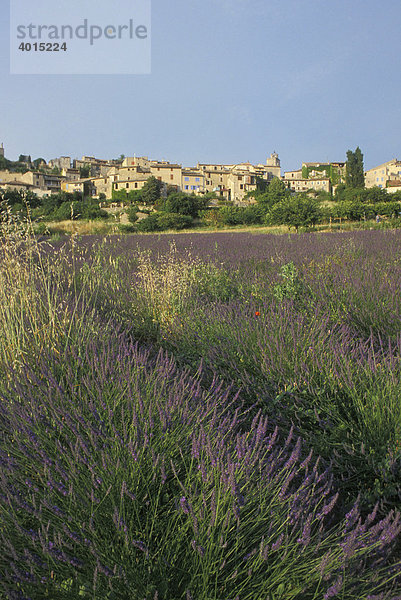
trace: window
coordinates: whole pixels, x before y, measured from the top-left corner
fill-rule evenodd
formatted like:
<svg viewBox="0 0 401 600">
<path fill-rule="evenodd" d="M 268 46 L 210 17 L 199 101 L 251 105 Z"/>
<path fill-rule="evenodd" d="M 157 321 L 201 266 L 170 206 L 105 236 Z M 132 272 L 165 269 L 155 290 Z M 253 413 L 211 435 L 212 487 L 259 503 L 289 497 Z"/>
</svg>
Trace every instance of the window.
<svg viewBox="0 0 401 600">
<path fill-rule="evenodd" d="M 185 177 L 184 179 L 185 181 L 189 181 L 189 177 Z"/>
<path fill-rule="evenodd" d="M 115 184 L 115 189 L 118 189 L 118 184 Z"/>
<path fill-rule="evenodd" d="M 238 176 L 238 180 L 241 181 L 242 181 L 243 177 L 242 176 Z"/>
<path fill-rule="evenodd" d="M 191 188 L 191 190 L 195 190 L 196 188 L 197 187 L 192 185 Z"/>
<path fill-rule="evenodd" d="M 126 188 L 129 188 L 129 183 L 126 183 Z"/>
<path fill-rule="evenodd" d="M 185 189 L 188 190 L 189 188 L 189 186 L 187 185 L 185 185 Z"/>
<path fill-rule="evenodd" d="M 242 191 L 244 187 L 243 184 L 240 184 L 240 188 Z"/>
<path fill-rule="evenodd" d="M 173 180 L 174 179 L 174 175 L 172 173 L 170 176 L 170 180 Z"/>
<path fill-rule="evenodd" d="M 139 187 L 138 186 L 137 182 L 136 184 L 135 182 L 135 188 Z"/>
<path fill-rule="evenodd" d="M 199 182 L 200 180 L 200 178 L 198 177 L 194 179 L 196 180 L 194 181 Z"/>
</svg>

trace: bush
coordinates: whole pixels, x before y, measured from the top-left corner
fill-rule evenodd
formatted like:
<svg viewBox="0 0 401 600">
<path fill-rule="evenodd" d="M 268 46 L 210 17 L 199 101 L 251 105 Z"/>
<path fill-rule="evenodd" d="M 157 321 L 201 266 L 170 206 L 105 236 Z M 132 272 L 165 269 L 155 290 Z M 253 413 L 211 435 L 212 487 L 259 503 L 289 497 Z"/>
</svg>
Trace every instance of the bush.
<svg viewBox="0 0 401 600">
<path fill-rule="evenodd" d="M 148 232 L 161 231 L 169 229 L 176 229 L 178 230 L 190 227 L 193 223 L 193 219 L 189 216 L 171 213 L 153 213 L 146 218 L 137 223 L 137 231 Z"/>
<path fill-rule="evenodd" d="M 138 219 L 137 209 L 138 211 L 138 209 L 136 205 L 131 205 L 129 209 L 127 211 L 128 221 L 129 219 L 130 223 L 136 223 Z"/>
<path fill-rule="evenodd" d="M 147 217 L 138 222 L 137 226 L 137 230 L 141 232 L 149 232 L 160 231 L 161 229 L 158 219 L 158 215 L 156 213 L 152 213 Z"/>
<path fill-rule="evenodd" d="M 135 225 L 129 224 L 119 224 L 117 229 L 123 233 L 128 234 L 137 232 L 137 228 Z"/>
<path fill-rule="evenodd" d="M 240 401 L 216 381 L 203 391 L 200 372 L 195 379 L 179 371 L 173 360 L 164 351 L 155 356 L 115 336 L 107 344 L 89 343 L 79 351 L 71 349 L 59 358 L 49 354 L 40 361 L 35 372 L 28 371 L 2 399 L 0 451 L 2 470 L 0 505 L 2 512 L 1 589 L 7 598 L 122 598 L 160 598 L 174 600 L 242 597 L 250 599 L 270 597 L 305 600 L 346 592 L 346 600 L 367 600 L 369 594 L 392 588 L 386 581 L 393 577 L 400 579 L 399 571 L 386 563 L 400 528 L 398 515 L 377 522 L 375 509 L 367 519 L 360 518 L 357 501 L 343 520 L 336 517 L 335 508 L 339 495 L 332 486 L 330 469 L 324 471 L 291 430 L 285 438 L 258 412 L 248 424 Z"/>
<path fill-rule="evenodd" d="M 182 214 L 168 213 L 162 213 L 158 215 L 158 222 L 161 230 L 171 229 L 182 230 L 180 229 L 190 228 L 193 224 L 193 220 L 191 216 Z"/>
<path fill-rule="evenodd" d="M 173 192 L 168 195 L 166 199 L 159 201 L 160 209 L 166 212 L 171 213 L 189 216 L 194 218 L 199 216 L 199 211 L 206 209 L 210 200 L 201 196 L 197 196 L 194 194 L 190 195 L 182 192 Z"/>
</svg>

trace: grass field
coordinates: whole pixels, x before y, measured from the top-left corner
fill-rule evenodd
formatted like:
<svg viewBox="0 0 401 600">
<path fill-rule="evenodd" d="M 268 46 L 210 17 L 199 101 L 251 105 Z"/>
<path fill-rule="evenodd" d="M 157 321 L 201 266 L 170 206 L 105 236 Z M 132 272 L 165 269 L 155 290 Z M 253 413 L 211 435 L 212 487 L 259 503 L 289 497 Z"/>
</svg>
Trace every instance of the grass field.
<svg viewBox="0 0 401 600">
<path fill-rule="evenodd" d="M 14 599 L 235 600 L 292 600 L 394 600 L 401 597 L 401 230 L 389 230 L 267 235 L 259 231 L 98 237 L 77 235 L 38 243 L 25 228 L 9 223 L 0 239 L 0 467 L 0 598 Z"/>
</svg>

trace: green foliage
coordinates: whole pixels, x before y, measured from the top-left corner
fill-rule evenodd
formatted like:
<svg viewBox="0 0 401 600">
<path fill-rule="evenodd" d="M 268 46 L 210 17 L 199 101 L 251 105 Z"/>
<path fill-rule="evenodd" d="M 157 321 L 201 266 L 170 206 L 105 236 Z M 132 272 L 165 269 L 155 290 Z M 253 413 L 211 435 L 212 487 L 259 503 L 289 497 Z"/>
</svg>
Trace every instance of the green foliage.
<svg viewBox="0 0 401 600">
<path fill-rule="evenodd" d="M 91 165 L 89 164 L 85 164 L 85 165 L 80 167 L 80 178 L 82 179 L 89 178 L 91 174 Z"/>
<path fill-rule="evenodd" d="M 144 186 L 141 191 L 141 198 L 143 203 L 149 206 L 151 205 L 155 205 L 161 197 L 161 193 L 163 186 L 162 182 L 158 180 L 153 176 L 148 178 Z"/>
<path fill-rule="evenodd" d="M 142 200 L 142 189 L 133 190 L 119 189 L 120 190 L 112 189 L 112 200 L 124 203 L 125 205 L 127 202 L 132 203 L 140 203 Z"/>
<path fill-rule="evenodd" d="M 358 145 L 354 153 L 350 150 L 347 151 L 346 176 L 346 186 L 353 188 L 357 188 L 364 187 L 365 184 L 364 175 L 363 155 Z"/>
<path fill-rule="evenodd" d="M 341 169 L 331 164 L 327 163 L 328 164 L 315 165 L 309 166 L 303 165 L 302 170 L 302 179 L 309 179 L 310 174 L 312 171 L 319 172 L 323 178 L 329 178 L 332 185 L 336 185 L 339 184 L 342 178 Z"/>
<path fill-rule="evenodd" d="M 69 201 L 71 200 L 63 202 L 48 215 L 49 219 L 56 221 L 70 220 L 91 219 L 89 220 L 101 218 L 104 219 L 108 218 L 108 213 L 99 207 L 99 203 L 95 200 L 77 201 Z"/>
<path fill-rule="evenodd" d="M 209 203 L 209 198 L 205 198 L 204 196 L 198 196 L 194 194 L 190 195 L 180 192 L 171 192 L 165 200 L 160 200 L 158 204 L 160 209 L 168 213 L 174 213 L 189 216 L 195 218 L 199 216 L 199 212 L 206 209 Z"/>
<path fill-rule="evenodd" d="M 8 170 L 11 172 L 15 172 L 24 173 L 28 171 L 29 170 L 27 164 L 23 162 L 15 161 L 11 161 L 6 158 L 2 156 L 0 156 L 0 170 Z"/>
<path fill-rule="evenodd" d="M 274 205 L 282 201 L 283 201 L 291 196 L 291 192 L 286 188 L 284 183 L 279 178 L 275 177 L 269 184 L 265 192 L 254 195 L 257 202 L 265 211 Z"/>
<path fill-rule="evenodd" d="M 208 226 L 215 227 L 219 228 L 224 226 L 224 218 L 221 212 L 221 208 L 215 208 L 207 210 L 200 211 L 199 215 L 202 221 L 202 223 Z"/>
<path fill-rule="evenodd" d="M 34 168 L 37 170 L 42 163 L 46 164 L 46 163 L 45 159 L 41 158 L 38 158 L 34 160 L 33 163 Z"/>
<path fill-rule="evenodd" d="M 137 231 L 137 227 L 133 224 L 120 224 L 119 223 L 118 228 L 121 233 L 128 234 L 134 233 Z"/>
<path fill-rule="evenodd" d="M 40 205 L 41 201 L 39 197 L 34 193 L 30 191 L 29 192 L 7 189 L 2 194 L 0 191 L 0 201 L 4 201 L 8 205 L 12 207 L 19 206 L 21 207 L 24 212 L 27 206 L 32 209 L 36 208 Z"/>
<path fill-rule="evenodd" d="M 318 202 L 306 194 L 297 194 L 297 195 L 281 201 L 274 205 L 266 216 L 266 222 L 270 224 L 286 225 L 290 228 L 293 227 L 298 231 L 299 227 L 308 227 L 313 226 L 321 221 L 322 217 L 322 211 Z"/>
<path fill-rule="evenodd" d="M 237 225 L 241 224 L 248 225 L 258 224 L 262 223 L 262 220 L 265 213 L 263 206 L 259 205 L 252 205 L 245 207 L 240 207 L 230 205 L 232 206 L 225 206 L 220 209 L 220 213 L 222 217 L 222 222 L 227 225 Z"/>
<path fill-rule="evenodd" d="M 136 221 L 138 220 L 137 207 L 136 205 L 131 205 L 127 212 L 128 219 L 132 224 L 137 222 Z"/>
<path fill-rule="evenodd" d="M 393 195 L 388 193 L 385 188 L 374 187 L 370 188 L 360 187 L 347 187 L 341 184 L 336 190 L 334 199 L 339 202 L 359 202 L 373 204 L 381 202 L 394 201 Z"/>
<path fill-rule="evenodd" d="M 190 228 L 193 224 L 193 220 L 191 216 L 183 214 L 175 213 L 162 213 L 158 215 L 158 223 L 161 230 L 173 229 L 177 230 L 181 230 L 186 228 Z"/>
<path fill-rule="evenodd" d="M 280 276 L 282 281 L 274 286 L 273 291 L 273 296 L 281 303 L 284 299 L 288 299 L 294 301 L 298 300 L 301 294 L 304 289 L 304 285 L 298 270 L 292 261 L 285 264 L 280 268 Z"/>
<path fill-rule="evenodd" d="M 139 232 L 153 232 L 171 229 L 179 230 L 191 227 L 193 223 L 192 217 L 188 215 L 183 215 L 176 213 L 167 213 L 162 212 L 158 213 L 152 213 L 146 218 L 138 222 L 136 227 Z"/>
</svg>

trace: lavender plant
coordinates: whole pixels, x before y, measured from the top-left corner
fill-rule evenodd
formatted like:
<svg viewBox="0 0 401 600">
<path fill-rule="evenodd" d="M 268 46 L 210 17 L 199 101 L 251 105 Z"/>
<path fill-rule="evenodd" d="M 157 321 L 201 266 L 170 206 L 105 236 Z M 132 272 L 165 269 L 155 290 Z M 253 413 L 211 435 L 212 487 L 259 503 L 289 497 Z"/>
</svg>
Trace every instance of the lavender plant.
<svg viewBox="0 0 401 600">
<path fill-rule="evenodd" d="M 174 360 L 164 352 L 145 351 L 117 336 L 106 344 L 95 342 L 69 351 L 61 358 L 49 353 L 34 370 L 27 368 L 2 398 L 0 413 L 0 504 L 2 516 L 0 569 L 2 594 L 8 598 L 131 598 L 196 599 L 280 597 L 303 599 L 339 597 L 362 600 L 375 594 L 388 600 L 401 591 L 399 567 L 390 556 L 401 529 L 399 513 L 390 512 L 385 519 L 378 520 L 375 509 L 365 520 L 359 515 L 358 502 L 340 522 L 333 512 L 339 497 L 329 468 L 321 468 L 313 452 L 303 452 L 301 438 L 295 438 L 293 429 L 284 436 L 259 410 L 248 424 L 249 413 L 239 397 L 216 380 L 203 390 L 201 367 L 196 378 L 178 369 Z"/>
</svg>

